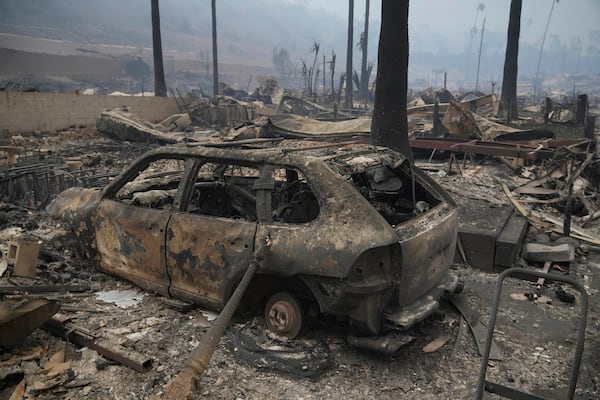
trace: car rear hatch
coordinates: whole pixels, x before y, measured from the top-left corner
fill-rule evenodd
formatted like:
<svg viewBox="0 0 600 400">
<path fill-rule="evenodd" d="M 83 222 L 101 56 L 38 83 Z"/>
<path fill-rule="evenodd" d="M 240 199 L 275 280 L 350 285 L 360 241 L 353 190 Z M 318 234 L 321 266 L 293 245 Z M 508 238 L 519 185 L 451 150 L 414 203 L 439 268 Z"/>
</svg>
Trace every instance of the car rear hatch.
<svg viewBox="0 0 600 400">
<path fill-rule="evenodd" d="M 360 192 L 386 220 L 397 233 L 399 246 L 394 246 L 392 257 L 394 293 L 385 312 L 388 324 L 404 329 L 433 312 L 438 306 L 437 300 L 443 292 L 455 289 L 458 280 L 449 274 L 448 270 L 453 258 L 456 244 L 458 222 L 456 205 L 449 195 L 433 179 L 406 160 L 392 164 L 384 159 L 382 163 L 371 165 L 353 174 L 352 181 Z"/>
</svg>

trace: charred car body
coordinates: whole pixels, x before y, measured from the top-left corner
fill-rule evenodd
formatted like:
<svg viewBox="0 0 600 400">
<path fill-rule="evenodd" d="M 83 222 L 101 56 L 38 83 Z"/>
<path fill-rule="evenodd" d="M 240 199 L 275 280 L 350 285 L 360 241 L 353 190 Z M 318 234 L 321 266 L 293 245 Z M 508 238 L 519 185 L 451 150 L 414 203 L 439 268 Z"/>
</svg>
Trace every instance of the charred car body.
<svg viewBox="0 0 600 400">
<path fill-rule="evenodd" d="M 458 279 L 449 272 L 457 238 L 457 211 L 454 202 L 438 184 L 399 154 L 389 149 L 362 144 L 320 145 L 310 147 L 279 147 L 255 149 L 209 147 L 165 147 L 147 152 L 104 189 L 68 189 L 47 208 L 50 213 L 65 220 L 75 235 L 83 255 L 97 260 L 102 270 L 129 280 L 150 291 L 192 302 L 217 310 L 223 307 L 263 241 L 271 245 L 260 253 L 260 266 L 245 296 L 245 303 L 266 303 L 265 316 L 270 329 L 293 338 L 302 326 L 302 304 L 316 303 L 322 313 L 345 317 L 360 335 L 376 335 L 390 329 L 405 330 L 437 309 L 439 297 L 456 289 Z"/>
</svg>

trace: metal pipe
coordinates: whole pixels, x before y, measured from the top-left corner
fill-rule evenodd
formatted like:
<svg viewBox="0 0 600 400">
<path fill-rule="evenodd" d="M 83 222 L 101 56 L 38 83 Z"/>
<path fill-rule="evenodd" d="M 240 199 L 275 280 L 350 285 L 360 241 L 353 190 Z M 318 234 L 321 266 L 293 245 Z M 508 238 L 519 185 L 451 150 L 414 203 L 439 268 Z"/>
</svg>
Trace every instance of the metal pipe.
<svg viewBox="0 0 600 400">
<path fill-rule="evenodd" d="M 192 398 L 196 382 L 207 368 L 211 358 L 214 353 L 227 326 L 258 267 L 259 263 L 256 255 L 260 252 L 257 251 L 242 279 L 229 300 L 214 323 L 205 334 L 189 359 L 187 360 L 185 368 L 176 376 L 168 382 L 165 388 L 165 398 L 175 400 Z M 270 240 L 266 245 L 270 245 Z"/>
</svg>

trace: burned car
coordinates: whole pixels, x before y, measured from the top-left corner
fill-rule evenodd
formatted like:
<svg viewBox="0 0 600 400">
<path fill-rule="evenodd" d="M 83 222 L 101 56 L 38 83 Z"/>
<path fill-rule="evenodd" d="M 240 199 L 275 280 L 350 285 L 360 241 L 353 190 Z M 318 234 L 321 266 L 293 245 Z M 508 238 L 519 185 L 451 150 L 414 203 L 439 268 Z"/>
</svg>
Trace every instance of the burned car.
<svg viewBox="0 0 600 400">
<path fill-rule="evenodd" d="M 457 278 L 449 272 L 457 237 L 457 208 L 451 197 L 434 181 L 398 153 L 386 148 L 354 143 L 281 146 L 256 149 L 233 145 L 228 146 L 164 147 L 150 151 L 139 158 L 104 189 L 70 189 L 62 193 L 48 208 L 50 214 L 62 218 L 72 229 L 82 254 L 98 261 L 101 270 L 126 279 L 147 290 L 219 310 L 223 308 L 262 243 L 269 242 L 259 256 L 259 267 L 241 304 L 265 304 L 265 317 L 268 328 L 289 338 L 297 335 L 303 322 L 303 307 L 312 305 L 323 313 L 346 318 L 357 335 L 372 336 L 388 331 L 407 329 L 436 310 L 440 296 L 456 290 Z"/>
</svg>

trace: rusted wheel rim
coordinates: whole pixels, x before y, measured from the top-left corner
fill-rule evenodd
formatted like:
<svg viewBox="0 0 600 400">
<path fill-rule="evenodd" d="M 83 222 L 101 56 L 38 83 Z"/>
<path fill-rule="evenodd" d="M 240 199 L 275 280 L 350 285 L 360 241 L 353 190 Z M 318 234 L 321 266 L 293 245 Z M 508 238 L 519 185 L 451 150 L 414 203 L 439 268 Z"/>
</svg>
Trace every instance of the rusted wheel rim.
<svg viewBox="0 0 600 400">
<path fill-rule="evenodd" d="M 273 295 L 269 300 L 265 309 L 265 318 L 268 329 L 275 333 L 285 336 L 289 338 L 293 338 L 297 336 L 302 326 L 302 308 L 295 296 L 285 292 L 280 292 Z"/>
</svg>

